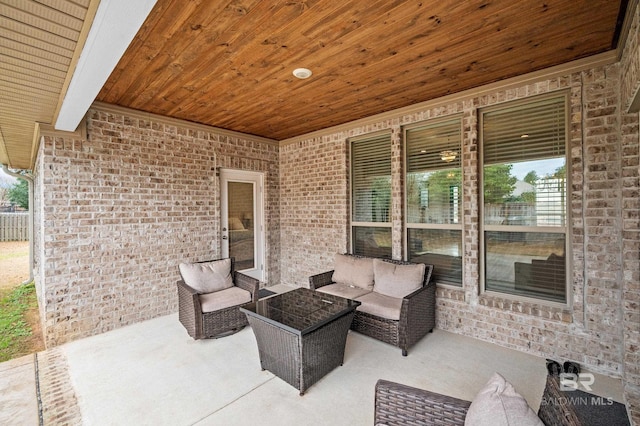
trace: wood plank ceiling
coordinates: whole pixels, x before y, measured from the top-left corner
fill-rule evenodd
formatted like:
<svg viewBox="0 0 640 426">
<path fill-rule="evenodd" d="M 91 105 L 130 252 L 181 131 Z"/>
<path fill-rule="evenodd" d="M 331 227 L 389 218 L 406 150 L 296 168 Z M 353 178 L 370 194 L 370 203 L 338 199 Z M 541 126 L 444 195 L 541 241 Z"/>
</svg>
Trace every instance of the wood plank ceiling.
<svg viewBox="0 0 640 426">
<path fill-rule="evenodd" d="M 259 0 L 203 1 L 159 0 L 152 12 L 98 96 L 100 101 L 255 135 L 281 140 L 574 60 L 615 49 L 627 1 L 597 0 L 361 0 Z M 292 70 L 299 67 L 310 68 L 314 73 L 308 80 L 298 80 L 292 76 Z"/>
<path fill-rule="evenodd" d="M 42 0 L 38 1 L 14 0 L 0 0 L 0 162 L 16 168 L 30 168 L 33 160 L 32 144 L 36 122 L 51 123 L 62 100 L 61 96 L 72 77 L 69 72 L 79 53 L 77 43 L 83 32 L 89 30 L 84 26 L 88 11 L 96 8 L 96 1 L 91 9 L 91 0 Z"/>
</svg>

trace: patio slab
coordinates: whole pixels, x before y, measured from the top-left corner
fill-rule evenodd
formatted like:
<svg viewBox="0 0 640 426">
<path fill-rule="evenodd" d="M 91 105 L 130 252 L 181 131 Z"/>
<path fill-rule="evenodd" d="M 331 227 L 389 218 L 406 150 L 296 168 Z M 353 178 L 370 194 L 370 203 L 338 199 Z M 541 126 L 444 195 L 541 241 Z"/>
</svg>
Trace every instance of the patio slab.
<svg viewBox="0 0 640 426">
<path fill-rule="evenodd" d="M 508 379 L 536 411 L 540 404 L 546 376 L 545 359 L 441 330 L 429 334 L 411 349 L 407 357 L 402 357 L 399 349 L 354 332 L 348 333 L 344 363 L 308 389 L 304 395 L 268 371 L 261 371 L 255 336 L 249 327 L 233 335 L 219 339 L 193 341 L 173 314 L 76 341 L 37 354 L 44 424 L 91 425 L 118 424 L 155 425 L 319 425 L 369 425 L 373 423 L 374 387 L 377 379 L 386 379 L 464 399 L 471 400 L 494 372 L 499 372 Z M 0 364 L 0 424 L 38 424 L 38 408 L 35 391 L 34 356 Z M 596 375 L 593 393 L 622 402 L 622 387 L 619 380 Z M 15 423 L 15 409 L 6 409 L 5 400 L 19 401 L 25 421 Z"/>
<path fill-rule="evenodd" d="M 35 361 L 34 355 L 27 355 L 0 364 L 0 424 L 5 425 L 15 424 L 18 425 L 39 425 L 39 413 L 37 399 Z"/>
</svg>

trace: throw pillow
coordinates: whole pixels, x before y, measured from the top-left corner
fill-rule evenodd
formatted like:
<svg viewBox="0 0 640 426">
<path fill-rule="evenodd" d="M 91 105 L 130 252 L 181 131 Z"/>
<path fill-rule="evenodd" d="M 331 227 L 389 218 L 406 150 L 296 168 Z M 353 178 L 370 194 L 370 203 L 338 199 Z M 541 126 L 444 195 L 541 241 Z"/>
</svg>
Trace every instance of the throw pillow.
<svg viewBox="0 0 640 426">
<path fill-rule="evenodd" d="M 482 426 L 486 425 L 495 426 L 544 426 L 544 424 L 532 409 L 528 406 L 527 402 L 504 377 L 495 372 L 488 382 L 475 397 L 470 406 L 465 419 L 465 426 Z"/>
<path fill-rule="evenodd" d="M 241 220 L 237 217 L 230 217 L 229 220 L 229 230 L 245 230 L 245 228 Z"/>
<path fill-rule="evenodd" d="M 375 282 L 374 291 L 387 296 L 398 298 L 402 298 L 422 287 L 424 279 L 425 268 L 425 264 L 418 264 L 400 265 L 392 263 L 379 259 L 374 259 L 373 263 L 374 277 Z"/>
<path fill-rule="evenodd" d="M 229 288 L 233 286 L 233 279 L 231 273 L 231 258 L 200 263 L 181 263 L 179 266 L 180 273 L 185 283 L 200 293 L 209 293 Z"/>
<path fill-rule="evenodd" d="M 332 278 L 333 282 L 350 286 L 363 288 L 372 291 L 374 284 L 373 263 L 373 259 L 369 258 L 360 258 L 348 255 L 336 254 L 334 261 L 334 272 Z"/>
</svg>

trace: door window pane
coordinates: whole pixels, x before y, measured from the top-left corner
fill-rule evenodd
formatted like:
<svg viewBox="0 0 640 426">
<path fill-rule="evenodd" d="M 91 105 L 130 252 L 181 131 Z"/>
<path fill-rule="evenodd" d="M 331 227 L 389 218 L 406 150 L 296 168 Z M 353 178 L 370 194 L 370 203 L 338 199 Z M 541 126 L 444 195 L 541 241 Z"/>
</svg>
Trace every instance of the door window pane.
<svg viewBox="0 0 640 426">
<path fill-rule="evenodd" d="M 254 227 L 254 188 L 252 183 L 236 182 L 228 182 L 228 194 L 229 256 L 235 258 L 235 270 L 251 269 L 255 267 L 255 250 Z"/>
</svg>

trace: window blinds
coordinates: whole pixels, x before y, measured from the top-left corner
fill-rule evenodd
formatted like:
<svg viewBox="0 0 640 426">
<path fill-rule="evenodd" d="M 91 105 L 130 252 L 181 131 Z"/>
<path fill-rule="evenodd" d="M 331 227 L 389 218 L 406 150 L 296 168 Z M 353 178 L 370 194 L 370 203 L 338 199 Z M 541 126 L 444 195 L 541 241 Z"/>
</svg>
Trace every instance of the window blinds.
<svg viewBox="0 0 640 426">
<path fill-rule="evenodd" d="M 406 130 L 407 170 L 408 173 L 442 169 L 459 168 L 461 164 L 461 157 L 460 153 L 461 141 L 461 129 L 460 120 L 453 120 L 418 128 Z M 443 159 L 447 155 L 456 156 L 449 160 L 451 157 Z"/>
<path fill-rule="evenodd" d="M 565 102 L 565 95 L 541 100 L 496 111 L 488 111 L 483 114 L 483 143 L 484 165 L 491 164 L 510 163 L 540 159 L 560 157 L 565 155 L 566 123 Z"/>
<path fill-rule="evenodd" d="M 391 138 L 389 133 L 368 139 L 352 141 L 351 146 L 352 174 L 352 188 L 353 220 L 357 222 L 388 222 L 391 197 Z"/>
</svg>

